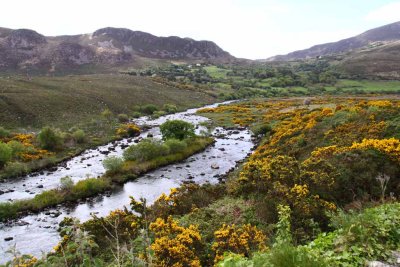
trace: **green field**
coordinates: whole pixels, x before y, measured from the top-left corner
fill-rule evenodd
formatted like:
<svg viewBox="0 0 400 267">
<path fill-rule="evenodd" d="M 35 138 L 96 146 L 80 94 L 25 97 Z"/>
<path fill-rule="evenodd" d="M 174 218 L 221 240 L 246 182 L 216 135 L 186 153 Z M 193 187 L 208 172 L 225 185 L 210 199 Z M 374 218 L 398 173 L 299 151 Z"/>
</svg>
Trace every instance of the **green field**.
<svg viewBox="0 0 400 267">
<path fill-rule="evenodd" d="M 15 128 L 36 129 L 46 125 L 51 125 L 62 128 L 66 128 L 98 117 L 103 110 L 107 108 L 116 114 L 122 113 L 131 114 L 133 106 L 137 105 L 154 104 L 160 107 L 166 103 L 175 104 L 181 109 L 197 106 L 215 101 L 212 97 L 203 93 L 180 89 L 155 83 L 146 78 L 133 76 L 113 75 L 79 75 L 75 76 L 53 77 L 34 77 L 30 79 L 20 76 L 0 77 L 0 125 L 7 128 Z"/>
</svg>

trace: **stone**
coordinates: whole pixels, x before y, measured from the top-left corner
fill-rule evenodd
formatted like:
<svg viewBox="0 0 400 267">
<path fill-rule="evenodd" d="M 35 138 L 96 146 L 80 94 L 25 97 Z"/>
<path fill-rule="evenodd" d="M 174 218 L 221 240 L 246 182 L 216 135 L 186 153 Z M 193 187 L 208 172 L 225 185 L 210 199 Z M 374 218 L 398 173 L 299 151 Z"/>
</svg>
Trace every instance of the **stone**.
<svg viewBox="0 0 400 267">
<path fill-rule="evenodd" d="M 214 162 L 211 166 L 212 169 L 219 169 L 220 167 L 215 163 Z"/>
</svg>

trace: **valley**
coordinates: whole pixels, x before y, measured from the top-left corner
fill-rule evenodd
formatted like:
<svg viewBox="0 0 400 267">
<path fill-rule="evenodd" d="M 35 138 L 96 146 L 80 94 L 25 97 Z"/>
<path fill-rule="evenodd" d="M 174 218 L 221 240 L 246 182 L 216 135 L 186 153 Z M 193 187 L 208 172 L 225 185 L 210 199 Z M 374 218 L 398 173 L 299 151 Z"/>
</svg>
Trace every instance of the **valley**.
<svg viewBox="0 0 400 267">
<path fill-rule="evenodd" d="M 105 27 L 90 33 L 65 36 L 45 36 L 33 30 L 0 28 L 0 266 L 134 266 L 159 267 L 208 266 L 299 267 L 320 266 L 375 266 L 374 262 L 392 267 L 399 263 L 400 130 L 399 21 L 343 40 L 261 60 L 238 59 L 211 41 L 201 41 L 173 36 L 161 37 L 149 33 L 121 28 Z"/>
</svg>

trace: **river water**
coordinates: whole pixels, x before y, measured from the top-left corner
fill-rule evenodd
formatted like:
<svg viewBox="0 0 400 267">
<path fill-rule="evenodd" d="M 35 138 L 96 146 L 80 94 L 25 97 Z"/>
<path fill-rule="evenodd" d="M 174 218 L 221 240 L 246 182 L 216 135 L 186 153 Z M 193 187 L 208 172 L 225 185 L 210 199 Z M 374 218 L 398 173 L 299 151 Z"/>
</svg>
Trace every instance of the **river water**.
<svg viewBox="0 0 400 267">
<path fill-rule="evenodd" d="M 6 251 L 15 244 L 17 250 L 23 254 L 31 254 L 37 256 L 50 251 L 59 242 L 59 236 L 57 230 L 59 222 L 66 216 L 76 217 L 83 221 L 90 219 L 92 214 L 99 216 L 106 216 L 110 211 L 129 205 L 129 196 L 133 196 L 137 199 L 144 196 L 150 205 L 161 193 L 168 193 L 170 188 L 177 187 L 184 182 L 194 182 L 199 184 L 210 183 L 217 183 L 221 177 L 233 168 L 250 153 L 254 144 L 251 137 L 251 132 L 246 129 L 230 130 L 216 128 L 212 133 L 216 140 L 215 144 L 204 151 L 191 156 L 183 162 L 169 165 L 158 169 L 141 176 L 136 180 L 126 183 L 120 188 L 108 194 L 98 196 L 87 201 L 82 201 L 72 207 L 67 207 L 59 204 L 56 208 L 47 209 L 42 212 L 25 216 L 12 223 L 0 224 L 0 264 L 4 263 L 12 257 Z M 30 198 L 42 191 L 57 188 L 61 177 L 70 176 L 75 182 L 87 178 L 87 176 L 94 177 L 102 175 L 105 171 L 102 165 L 102 161 L 105 157 L 113 155 L 121 156 L 126 146 L 134 144 L 141 139 L 151 135 L 155 138 L 162 138 L 158 126 L 167 120 L 178 119 L 189 122 L 197 126 L 197 134 L 206 129 L 199 124 L 209 119 L 195 114 L 198 109 L 190 109 L 184 112 L 163 116 L 154 120 L 144 116 L 134 121 L 137 125 L 147 125 L 151 127 L 136 138 L 129 138 L 118 141 L 93 149 L 88 150 L 51 170 L 35 173 L 15 180 L 0 184 L 0 191 L 4 192 L 0 197 L 0 202 L 12 201 L 17 199 Z M 205 107 L 214 107 L 219 104 L 213 104 Z M 213 164 L 219 168 L 210 168 Z M 9 238 L 13 239 L 9 241 L 5 241 Z"/>
</svg>

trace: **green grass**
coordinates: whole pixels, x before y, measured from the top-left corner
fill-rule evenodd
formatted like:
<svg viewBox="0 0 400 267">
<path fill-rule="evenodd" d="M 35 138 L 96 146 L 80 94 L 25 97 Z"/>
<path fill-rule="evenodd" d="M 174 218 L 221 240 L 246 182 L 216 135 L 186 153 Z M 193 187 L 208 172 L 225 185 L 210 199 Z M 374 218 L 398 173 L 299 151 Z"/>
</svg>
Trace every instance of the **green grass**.
<svg viewBox="0 0 400 267">
<path fill-rule="evenodd" d="M 360 90 L 366 93 L 400 93 L 400 81 L 387 81 L 357 80 L 339 80 L 335 86 L 327 87 L 328 91 L 342 90 L 345 92 L 351 92 L 356 90 Z"/>
<path fill-rule="evenodd" d="M 211 77 L 219 79 L 220 78 L 226 78 L 227 76 L 226 74 L 230 71 L 229 69 L 225 69 L 219 68 L 216 66 L 206 66 L 204 68 Z"/>
<path fill-rule="evenodd" d="M 197 106 L 215 101 L 211 96 L 202 93 L 179 89 L 155 83 L 149 79 L 141 77 L 122 75 L 75 75 L 59 77 L 34 77 L 30 80 L 22 76 L 0 77 L 0 125 L 9 128 L 16 128 L 20 127 L 37 129 L 45 125 L 51 125 L 63 128 L 71 127 L 79 123 L 86 122 L 98 117 L 105 108 L 109 108 L 114 114 L 131 114 L 133 105 L 154 104 L 161 108 L 163 104 L 170 103 L 182 108 Z"/>
</svg>

